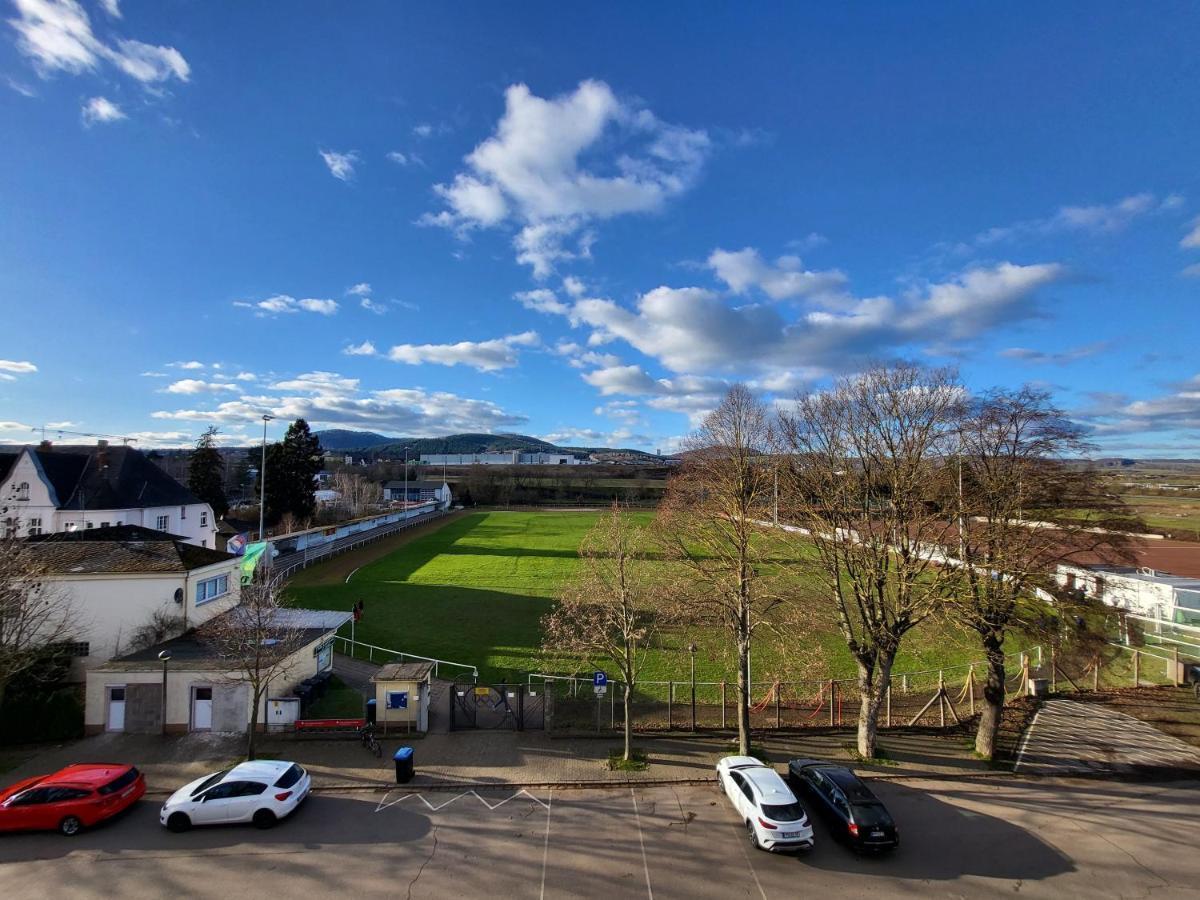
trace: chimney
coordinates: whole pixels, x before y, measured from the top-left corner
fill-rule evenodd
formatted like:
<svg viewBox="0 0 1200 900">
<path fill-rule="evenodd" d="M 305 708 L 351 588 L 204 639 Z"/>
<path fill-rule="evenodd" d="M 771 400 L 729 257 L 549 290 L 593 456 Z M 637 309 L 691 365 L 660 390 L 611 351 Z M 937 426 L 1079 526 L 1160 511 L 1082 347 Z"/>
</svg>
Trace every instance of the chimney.
<svg viewBox="0 0 1200 900">
<path fill-rule="evenodd" d="M 107 459 L 108 441 L 105 439 L 99 439 L 97 442 L 97 470 L 102 471 L 107 470 Z"/>
</svg>

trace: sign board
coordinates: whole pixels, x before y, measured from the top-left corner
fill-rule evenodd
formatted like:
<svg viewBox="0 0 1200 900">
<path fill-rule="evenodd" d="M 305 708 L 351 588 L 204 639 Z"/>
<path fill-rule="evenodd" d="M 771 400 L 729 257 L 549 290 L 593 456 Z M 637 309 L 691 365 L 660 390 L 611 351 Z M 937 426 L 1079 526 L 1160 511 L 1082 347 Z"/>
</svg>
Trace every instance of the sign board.
<svg viewBox="0 0 1200 900">
<path fill-rule="evenodd" d="M 386 697 L 386 705 L 388 709 L 408 709 L 408 697 L 409 695 L 407 691 L 388 691 Z"/>
<path fill-rule="evenodd" d="M 474 692 L 477 697 L 490 697 L 491 692 L 491 688 L 486 686 L 478 686 L 474 688 Z"/>
<path fill-rule="evenodd" d="M 593 678 L 593 683 L 594 687 L 599 688 L 607 687 L 608 681 L 608 677 L 606 673 L 602 671 L 595 671 Z"/>
<path fill-rule="evenodd" d="M 602 696 L 606 694 L 607 690 L 607 685 L 594 685 L 594 691 L 597 696 Z"/>
</svg>

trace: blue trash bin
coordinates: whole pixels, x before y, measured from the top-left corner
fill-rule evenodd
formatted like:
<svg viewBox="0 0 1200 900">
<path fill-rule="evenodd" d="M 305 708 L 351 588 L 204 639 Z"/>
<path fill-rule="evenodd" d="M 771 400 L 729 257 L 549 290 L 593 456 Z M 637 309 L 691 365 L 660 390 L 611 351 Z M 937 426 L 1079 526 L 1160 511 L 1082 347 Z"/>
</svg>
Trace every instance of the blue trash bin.
<svg viewBox="0 0 1200 900">
<path fill-rule="evenodd" d="M 408 783 L 413 778 L 414 772 L 414 752 L 412 747 L 402 746 L 395 752 L 394 756 L 396 779 L 396 783 L 401 784 Z"/>
</svg>

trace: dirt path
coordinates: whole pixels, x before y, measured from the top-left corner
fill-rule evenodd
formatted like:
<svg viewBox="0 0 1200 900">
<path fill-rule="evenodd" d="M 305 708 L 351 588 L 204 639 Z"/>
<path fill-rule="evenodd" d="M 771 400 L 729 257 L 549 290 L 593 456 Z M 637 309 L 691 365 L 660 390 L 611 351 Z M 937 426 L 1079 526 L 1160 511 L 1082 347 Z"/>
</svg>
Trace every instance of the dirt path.
<svg viewBox="0 0 1200 900">
<path fill-rule="evenodd" d="M 290 585 L 299 587 L 332 585 L 345 583 L 348 576 L 358 568 L 384 557 L 413 540 L 445 526 L 470 512 L 463 510 L 438 518 L 424 525 L 413 527 L 389 537 L 339 555 L 327 561 L 316 564 L 300 572 L 288 581 Z"/>
</svg>

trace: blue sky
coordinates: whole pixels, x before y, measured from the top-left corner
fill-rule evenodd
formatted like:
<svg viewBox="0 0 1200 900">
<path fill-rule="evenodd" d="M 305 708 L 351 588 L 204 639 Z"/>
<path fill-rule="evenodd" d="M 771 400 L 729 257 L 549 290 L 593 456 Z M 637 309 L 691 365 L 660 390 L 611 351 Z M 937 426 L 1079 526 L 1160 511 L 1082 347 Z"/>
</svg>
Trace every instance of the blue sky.
<svg viewBox="0 0 1200 900">
<path fill-rule="evenodd" d="M 562 4 L 222 3 L 193 0 L 0 0 L 0 298 L 0 440 L 30 440 L 37 425 L 138 436 L 144 446 L 188 443 L 211 422 L 231 441 L 247 441 L 261 412 L 392 434 L 516 431 L 567 443 L 673 448 L 733 380 L 747 380 L 774 401 L 886 357 L 957 365 L 970 388 L 1043 384 L 1114 454 L 1195 457 L 1200 446 L 1200 53 L 1200 6 L 1104 3 L 732 5 Z"/>
</svg>

